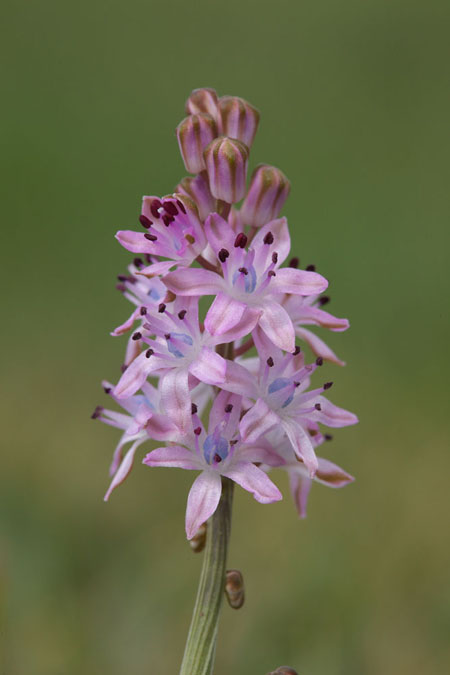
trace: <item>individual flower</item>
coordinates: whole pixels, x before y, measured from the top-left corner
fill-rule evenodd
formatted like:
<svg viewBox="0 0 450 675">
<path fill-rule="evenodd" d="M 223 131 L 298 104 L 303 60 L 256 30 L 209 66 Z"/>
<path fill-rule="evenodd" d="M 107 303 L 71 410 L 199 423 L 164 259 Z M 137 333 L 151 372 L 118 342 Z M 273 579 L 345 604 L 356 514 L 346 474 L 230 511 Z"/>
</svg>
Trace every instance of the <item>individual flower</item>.
<svg viewBox="0 0 450 675">
<path fill-rule="evenodd" d="M 240 397 L 222 391 L 216 398 L 210 412 L 208 430 L 206 431 L 197 413 L 194 412 L 190 430 L 180 443 L 166 447 L 161 447 L 147 454 L 143 461 L 148 466 L 176 467 L 201 472 L 192 485 L 188 498 L 186 516 L 186 538 L 191 539 L 196 533 L 201 525 L 215 512 L 220 499 L 222 487 L 221 476 L 229 478 L 251 493 L 258 502 L 269 503 L 280 500 L 282 496 L 278 489 L 268 477 L 254 462 L 271 464 L 274 460 L 272 450 L 263 444 L 246 444 L 242 442 L 237 430 L 241 411 Z"/>
<path fill-rule="evenodd" d="M 123 247 L 134 253 L 161 257 L 169 259 L 157 262 L 141 270 L 141 274 L 152 275 L 164 274 L 175 265 L 190 265 L 206 246 L 206 240 L 196 206 L 186 195 L 176 194 L 161 198 L 149 196 L 143 198 L 142 210 L 140 218 L 140 222 L 146 233 L 124 230 L 117 232 L 116 237 Z"/>
<path fill-rule="evenodd" d="M 206 327 L 202 332 L 199 322 L 198 313 L 198 297 L 178 297 L 171 306 L 161 303 L 157 311 L 146 315 L 142 330 L 135 333 L 132 337 L 145 348 L 124 372 L 114 391 L 118 399 L 127 398 L 139 389 L 150 375 L 160 375 L 160 390 L 164 408 L 171 419 L 176 420 L 182 430 L 186 430 L 190 422 L 190 406 L 189 389 L 199 381 L 219 387 L 225 380 L 227 361 L 215 351 L 215 346 L 220 343 L 229 342 L 249 333 L 257 321 L 258 311 L 252 308 L 246 310 L 228 332 L 219 336 L 211 334 Z"/>
<path fill-rule="evenodd" d="M 240 431 L 244 441 L 253 443 L 263 434 L 278 426 L 283 430 L 290 442 L 296 455 L 303 461 L 312 478 L 316 472 L 318 465 L 310 430 L 317 432 L 319 423 L 329 427 L 342 427 L 357 423 L 356 415 L 336 406 L 322 395 L 333 385 L 328 381 L 318 388 L 309 391 L 310 376 L 323 361 L 320 357 L 312 364 L 305 364 L 303 355 L 298 347 L 293 354 L 285 354 L 273 347 L 261 331 L 256 330 L 253 335 L 259 356 L 259 371 L 256 377 L 247 371 L 243 365 L 232 363 L 227 366 L 229 371 L 233 371 L 234 391 L 241 393 L 252 403 L 240 423 Z"/>
<path fill-rule="evenodd" d="M 206 269 L 181 268 L 166 275 L 163 280 L 168 289 L 179 295 L 192 296 L 216 295 L 205 319 L 205 328 L 213 335 L 222 335 L 229 332 L 240 321 L 247 307 L 259 310 L 258 324 L 275 346 L 287 351 L 293 351 L 295 344 L 295 328 L 289 315 L 282 305 L 284 294 L 289 293 L 298 296 L 316 295 L 326 289 L 328 282 L 318 273 L 290 268 L 279 268 L 290 251 L 290 240 L 286 218 L 269 222 L 258 231 L 247 251 L 248 238 L 242 231 L 237 234 L 228 223 L 215 212 L 205 222 L 205 232 L 209 243 L 214 251 L 221 266 L 222 275 Z"/>
</svg>

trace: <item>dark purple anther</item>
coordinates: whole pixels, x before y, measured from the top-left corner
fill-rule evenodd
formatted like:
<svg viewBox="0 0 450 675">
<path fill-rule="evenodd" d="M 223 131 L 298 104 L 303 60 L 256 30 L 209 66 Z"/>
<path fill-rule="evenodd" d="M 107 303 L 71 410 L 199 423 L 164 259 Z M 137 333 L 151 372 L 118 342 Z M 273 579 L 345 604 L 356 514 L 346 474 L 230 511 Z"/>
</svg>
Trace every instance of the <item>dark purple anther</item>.
<svg viewBox="0 0 450 675">
<path fill-rule="evenodd" d="M 132 340 L 136 341 L 141 339 L 142 338 L 142 334 L 138 331 L 139 332 L 135 332 L 132 337 Z"/>
<path fill-rule="evenodd" d="M 169 215 L 174 216 L 178 215 L 178 210 L 174 203 L 169 201 L 167 201 L 163 203 L 163 207 L 164 209 Z"/>
<path fill-rule="evenodd" d="M 322 366 L 323 364 L 323 358 L 321 357 L 317 357 L 316 361 L 315 362 L 317 366 Z"/>
<path fill-rule="evenodd" d="M 101 414 L 103 410 L 103 407 L 101 406 L 97 406 L 91 416 L 91 419 L 97 419 Z"/>
<path fill-rule="evenodd" d="M 330 297 L 325 295 L 323 296 L 321 296 L 318 300 L 318 304 L 321 306 L 328 304 L 330 301 Z"/>
<path fill-rule="evenodd" d="M 331 388 L 333 384 L 333 382 L 326 382 L 323 386 L 324 390 L 327 390 Z"/>
<path fill-rule="evenodd" d="M 160 303 L 158 307 L 158 312 L 163 314 L 166 308 L 166 304 L 164 303 Z"/>
<path fill-rule="evenodd" d="M 272 357 L 269 357 L 266 362 L 269 367 L 273 367 L 274 365 L 274 361 Z"/>
<path fill-rule="evenodd" d="M 293 355 L 296 356 L 299 354 L 300 354 L 301 350 L 300 346 L 297 345 L 294 350 Z"/>
<path fill-rule="evenodd" d="M 271 245 L 274 241 L 273 233 L 269 232 L 264 236 L 263 243 L 267 245 Z"/>
<path fill-rule="evenodd" d="M 309 271 L 314 272 L 316 270 L 316 266 L 313 264 L 311 264 L 306 267 L 306 271 Z"/>
<path fill-rule="evenodd" d="M 320 403 L 316 403 L 314 406 L 317 411 L 321 411 L 321 405 Z"/>
<path fill-rule="evenodd" d="M 153 355 L 154 351 L 154 350 L 150 348 L 146 351 L 145 356 L 146 354 L 146 358 L 150 358 Z"/>
<path fill-rule="evenodd" d="M 289 267 L 294 269 L 298 268 L 300 262 L 298 257 L 294 257 L 290 260 L 289 265 Z"/>
<path fill-rule="evenodd" d="M 178 313 L 178 317 L 181 321 L 182 320 L 185 318 L 187 311 L 185 308 Z"/>
<path fill-rule="evenodd" d="M 232 409 L 233 409 L 233 405 L 231 404 L 227 404 L 224 409 L 225 413 L 231 413 Z"/>
<path fill-rule="evenodd" d="M 200 435 L 202 430 L 200 426 L 194 429 L 194 434 L 198 436 L 199 435 Z"/>
<path fill-rule="evenodd" d="M 229 251 L 224 248 L 223 248 L 219 251 L 218 256 L 220 262 L 225 263 L 226 260 L 229 256 Z"/>
<path fill-rule="evenodd" d="M 177 198 L 176 202 L 179 207 L 184 214 L 186 214 L 186 210 L 184 204 L 178 199 Z"/>
<path fill-rule="evenodd" d="M 240 233 L 235 237 L 234 247 L 238 248 L 239 247 L 243 249 L 246 247 L 247 243 L 247 237 L 244 233 Z"/>
<path fill-rule="evenodd" d="M 239 272 L 245 275 L 248 275 L 248 271 L 247 268 L 243 267 L 241 267 L 240 269 L 239 267 Z"/>
<path fill-rule="evenodd" d="M 160 201 L 156 199 L 152 203 L 150 207 L 151 212 L 153 216 L 157 219 L 161 218 L 160 217 L 159 209 L 162 205 Z"/>
<path fill-rule="evenodd" d="M 275 251 L 272 255 L 272 261 L 275 265 L 278 261 L 278 253 L 276 252 Z"/>
<path fill-rule="evenodd" d="M 145 316 L 147 313 L 147 308 L 143 306 L 140 309 L 140 314 L 141 316 Z"/>
<path fill-rule="evenodd" d="M 193 415 L 197 413 L 198 409 L 197 405 L 194 403 L 192 403 L 191 406 L 191 414 Z"/>
<path fill-rule="evenodd" d="M 157 236 L 149 233 L 145 233 L 144 236 L 146 239 L 152 242 L 157 241 Z"/>
<path fill-rule="evenodd" d="M 139 217 L 139 221 L 142 226 L 147 229 L 149 229 L 153 223 L 152 222 L 149 218 L 142 214 Z"/>
</svg>

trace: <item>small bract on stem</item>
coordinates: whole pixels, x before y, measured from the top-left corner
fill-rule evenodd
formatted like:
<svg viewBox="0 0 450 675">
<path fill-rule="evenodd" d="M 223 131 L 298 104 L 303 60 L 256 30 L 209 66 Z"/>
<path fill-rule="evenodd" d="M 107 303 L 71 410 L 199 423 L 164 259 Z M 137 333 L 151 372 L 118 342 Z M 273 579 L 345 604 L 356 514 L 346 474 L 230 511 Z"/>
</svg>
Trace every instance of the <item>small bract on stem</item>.
<svg viewBox="0 0 450 675">
<path fill-rule="evenodd" d="M 177 139 L 186 170 L 192 174 L 181 179 L 173 193 L 163 196 L 144 196 L 136 229 L 120 230 L 115 237 L 134 256 L 125 274 L 119 275 L 117 288 L 132 305 L 132 313 L 111 332 L 114 337 L 129 334 L 118 383 L 104 382 L 104 389 L 122 411 L 97 406 L 92 417 L 123 430 L 110 467 L 111 481 L 105 495 L 105 502 L 130 473 L 142 444 L 152 439 L 157 444 L 142 460 L 147 467 L 174 467 L 196 472 L 187 500 L 185 530 L 193 551 L 204 551 L 201 578 L 180 675 L 212 675 L 219 618 L 224 593 L 233 609 L 242 606 L 245 595 L 240 571 L 226 569 L 233 489 L 236 483 L 263 505 L 282 500 L 282 495 L 272 478 L 277 469 L 288 472 L 291 495 L 299 516 L 304 519 L 308 497 L 313 481 L 338 489 L 354 481 L 351 475 L 315 451 L 332 437 L 323 427 L 337 428 L 355 424 L 357 417 L 327 399 L 332 383 L 327 376 L 316 381 L 316 373 L 326 363 L 345 364 L 315 331 L 315 327 L 341 333 L 349 327 L 348 319 L 338 318 L 322 308 L 329 304 L 328 281 L 310 263 L 302 270 L 298 256 L 292 256 L 289 226 L 281 212 L 290 190 L 289 179 L 277 168 L 264 163 L 256 166 L 247 185 L 250 152 L 259 123 L 259 112 L 245 100 L 234 96 L 219 97 L 212 88 L 193 90 L 185 105 L 186 115 L 177 128 Z M 272 673 L 296 673 L 292 668 L 280 667 Z M 198 303 L 207 303 L 204 319 Z"/>
</svg>

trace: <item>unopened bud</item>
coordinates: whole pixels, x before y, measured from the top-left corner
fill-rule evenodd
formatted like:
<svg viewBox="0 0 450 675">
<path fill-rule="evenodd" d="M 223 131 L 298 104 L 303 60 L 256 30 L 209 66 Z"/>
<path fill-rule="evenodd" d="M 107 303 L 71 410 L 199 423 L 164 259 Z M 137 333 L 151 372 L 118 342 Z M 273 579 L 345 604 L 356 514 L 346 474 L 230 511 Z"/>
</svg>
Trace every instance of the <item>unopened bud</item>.
<svg viewBox="0 0 450 675">
<path fill-rule="evenodd" d="M 205 521 L 200 527 L 197 531 L 193 538 L 189 541 L 191 548 L 194 553 L 199 553 L 204 549 L 206 541 L 207 531 L 207 524 Z"/>
<path fill-rule="evenodd" d="M 227 570 L 226 575 L 225 592 L 229 605 L 236 610 L 242 607 L 245 599 L 244 584 L 243 576 L 239 570 Z"/>
<path fill-rule="evenodd" d="M 205 169 L 205 164 L 203 154 L 204 149 L 213 139 L 217 137 L 217 127 L 214 119 L 209 114 L 203 113 L 199 113 L 186 117 L 178 126 L 176 132 L 180 150 L 187 171 L 196 174 Z"/>
<path fill-rule="evenodd" d="M 227 203 L 234 203 L 240 201 L 245 195 L 247 167 L 249 152 L 248 147 L 238 140 L 222 136 L 211 142 L 205 150 L 204 155 L 211 193 L 217 199 L 223 200 Z"/>
<path fill-rule="evenodd" d="M 206 113 L 210 115 L 215 119 L 217 118 L 217 109 L 218 99 L 216 91 L 211 88 L 201 88 L 197 89 L 194 89 L 187 100 L 185 105 L 185 109 L 188 114 Z"/>
<path fill-rule="evenodd" d="M 200 174 L 195 177 L 185 177 L 176 188 L 175 191 L 189 197 L 197 206 L 201 221 L 204 221 L 210 213 L 216 209 L 216 201 L 210 191 L 207 177 L 202 174 Z"/>
<path fill-rule="evenodd" d="M 269 674 L 268 672 L 267 675 L 298 675 L 297 671 L 294 670 L 294 669 L 287 666 L 282 666 L 273 671 L 272 670 Z"/>
<path fill-rule="evenodd" d="M 246 101 L 238 97 L 230 96 L 220 97 L 218 105 L 220 118 L 221 133 L 229 137 L 237 139 L 246 144 L 250 148 L 253 142 L 258 126 L 260 114 L 257 110 Z"/>
<path fill-rule="evenodd" d="M 240 210 L 240 215 L 242 223 L 252 226 L 259 227 L 276 218 L 277 218 L 290 192 L 290 182 L 282 172 L 278 169 L 269 165 L 262 164 L 256 167 L 253 173 L 248 191 Z"/>
</svg>

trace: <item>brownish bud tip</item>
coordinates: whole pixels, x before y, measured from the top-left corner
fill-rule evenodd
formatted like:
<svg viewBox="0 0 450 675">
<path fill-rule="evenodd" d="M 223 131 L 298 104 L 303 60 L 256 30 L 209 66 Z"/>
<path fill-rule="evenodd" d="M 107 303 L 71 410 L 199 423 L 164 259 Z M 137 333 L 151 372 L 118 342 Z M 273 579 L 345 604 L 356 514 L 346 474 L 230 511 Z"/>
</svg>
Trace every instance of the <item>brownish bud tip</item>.
<svg viewBox="0 0 450 675">
<path fill-rule="evenodd" d="M 225 589 L 225 593 L 229 604 L 232 608 L 237 609 L 241 608 L 243 606 L 245 599 L 244 582 L 242 574 L 239 570 L 227 570 L 226 574 Z"/>
<path fill-rule="evenodd" d="M 194 536 L 189 542 L 192 550 L 195 553 L 200 553 L 204 548 L 206 543 L 207 529 L 207 524 L 205 521 L 200 527 L 197 532 Z"/>
</svg>

